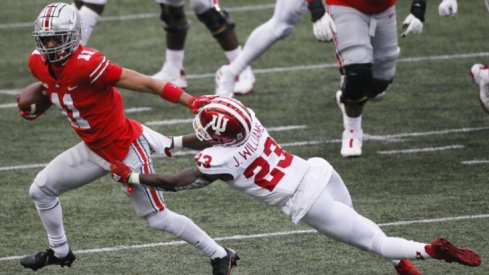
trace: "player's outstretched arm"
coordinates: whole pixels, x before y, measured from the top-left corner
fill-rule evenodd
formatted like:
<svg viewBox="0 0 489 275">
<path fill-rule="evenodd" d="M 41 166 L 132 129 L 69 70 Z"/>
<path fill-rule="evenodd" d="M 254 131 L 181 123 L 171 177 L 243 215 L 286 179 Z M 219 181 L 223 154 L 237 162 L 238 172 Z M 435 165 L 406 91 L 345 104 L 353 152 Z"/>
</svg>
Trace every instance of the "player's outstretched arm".
<svg viewBox="0 0 489 275">
<path fill-rule="evenodd" d="M 169 191 L 175 191 L 189 189 L 194 189 L 204 187 L 212 182 L 199 171 L 197 167 L 188 168 L 176 174 L 171 175 L 169 174 L 140 174 L 132 171 L 127 165 L 120 161 L 117 161 L 111 164 L 111 169 L 112 177 L 118 182 L 130 184 L 141 184 L 150 187 L 162 189 Z"/>
<path fill-rule="evenodd" d="M 115 86 L 126 89 L 138 92 L 147 93 L 151 93 L 156 95 L 160 95 L 165 100 L 175 103 L 179 103 L 185 106 L 189 106 L 189 100 L 193 97 L 186 93 L 180 88 L 173 84 L 169 82 L 165 82 L 154 79 L 148 76 L 135 71 L 130 69 L 124 68 L 122 71 L 121 77 Z"/>
<path fill-rule="evenodd" d="M 172 148 L 186 148 L 196 150 L 202 150 L 206 148 L 211 147 L 212 145 L 210 141 L 202 141 L 198 139 L 195 133 L 191 133 L 193 134 L 189 134 L 181 136 L 174 136 L 173 139 L 173 144 Z"/>
</svg>

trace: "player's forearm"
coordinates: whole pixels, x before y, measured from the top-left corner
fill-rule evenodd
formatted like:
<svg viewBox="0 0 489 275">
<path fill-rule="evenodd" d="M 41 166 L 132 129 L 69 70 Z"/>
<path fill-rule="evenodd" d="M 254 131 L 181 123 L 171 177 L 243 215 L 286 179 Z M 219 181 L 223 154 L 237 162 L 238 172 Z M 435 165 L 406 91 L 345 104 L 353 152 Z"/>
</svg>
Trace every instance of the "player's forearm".
<svg viewBox="0 0 489 275">
<path fill-rule="evenodd" d="M 137 177 L 137 183 L 144 185 L 151 187 L 160 188 L 171 191 L 176 191 L 179 187 L 183 187 L 189 185 L 193 183 L 198 179 L 200 175 L 197 168 L 189 168 L 184 170 L 179 173 L 174 175 L 164 174 L 139 174 L 133 173 L 130 178 L 133 179 L 133 177 Z M 129 183 L 136 183 L 134 181 Z"/>
</svg>

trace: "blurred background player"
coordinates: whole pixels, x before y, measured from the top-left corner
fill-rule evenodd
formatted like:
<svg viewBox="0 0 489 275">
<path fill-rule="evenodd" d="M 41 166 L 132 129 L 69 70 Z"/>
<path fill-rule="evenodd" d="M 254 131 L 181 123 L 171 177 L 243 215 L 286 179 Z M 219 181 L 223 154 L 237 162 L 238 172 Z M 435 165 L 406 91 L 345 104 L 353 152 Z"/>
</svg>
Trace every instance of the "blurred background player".
<svg viewBox="0 0 489 275">
<path fill-rule="evenodd" d="M 324 34 L 328 36 L 331 41 L 334 30 L 334 24 L 328 14 L 325 13 L 323 7 L 322 11 L 317 11 L 311 3 L 316 1 L 294 0 L 277 0 L 275 4 L 273 16 L 268 21 L 254 29 L 247 39 L 242 51 L 237 58 L 228 65 L 221 66 L 216 73 L 216 94 L 222 96 L 233 97 L 233 92 L 236 94 L 243 94 L 235 88 L 235 79 L 246 70 L 252 62 L 264 53 L 277 41 L 285 38 L 291 34 L 295 26 L 303 16 L 308 7 L 311 11 L 311 18 L 313 22 L 322 21 L 327 28 L 323 28 Z"/>
<path fill-rule="evenodd" d="M 342 114 L 344 130 L 342 134 L 342 142 L 340 154 L 344 157 L 356 157 L 362 154 L 363 131 L 362 126 L 362 115 L 364 106 L 369 98 L 381 98 L 394 78 L 396 61 L 400 54 L 398 43 L 395 0 L 363 0 L 357 1 L 335 0 L 326 0 L 327 8 L 336 26 L 336 32 L 334 38 L 336 49 L 336 56 L 339 64 L 341 75 L 341 88 L 336 94 L 336 99 Z M 410 13 L 403 22 L 403 37 L 410 34 L 422 33 L 426 3 L 425 0 L 413 0 Z M 315 32 L 315 37 L 321 41 L 325 40 Z"/>
<path fill-rule="evenodd" d="M 479 100 L 482 107 L 488 114 L 489 112 L 489 66 L 487 65 L 480 64 L 476 64 L 471 67 L 470 73 L 472 77 L 474 82 L 479 88 Z"/>
<path fill-rule="evenodd" d="M 184 49 L 187 32 L 190 27 L 190 23 L 185 14 L 184 7 L 184 0 L 154 0 L 159 4 L 161 11 L 160 18 L 164 25 L 164 29 L 166 33 L 166 43 L 165 60 L 161 70 L 151 77 L 164 81 L 169 81 L 182 88 L 188 87 L 183 64 L 184 60 Z M 227 59 L 230 62 L 234 61 L 241 51 L 238 39 L 234 30 L 235 26 L 226 11 L 220 8 L 218 1 L 198 0 L 190 0 L 190 5 L 199 20 L 205 25 L 222 48 Z M 99 20 L 106 4 L 107 0 L 75 0 L 74 4 L 79 11 L 83 23 L 82 44 L 86 45 L 95 26 Z M 253 90 L 253 86 L 255 79 L 251 67 L 247 66 L 235 79 L 234 87 L 234 91 L 238 93 L 247 93 Z"/>
<path fill-rule="evenodd" d="M 326 160 L 316 157 L 306 160 L 283 150 L 260 122 L 253 111 L 234 99 L 225 97 L 213 98 L 208 104 L 202 106 L 194 119 L 195 134 L 201 141 L 208 142 L 214 145 L 201 151 L 195 156 L 196 166 L 186 169 L 175 175 L 155 174 L 140 174 L 131 171 L 129 167 L 121 162 L 114 162 L 111 167 L 114 178 L 120 182 L 138 185 L 140 184 L 172 191 L 199 188 L 203 187 L 218 179 L 222 180 L 232 187 L 254 197 L 281 208 L 283 212 L 291 217 L 294 224 L 302 221 L 325 235 L 364 250 L 378 254 L 393 264 L 398 274 L 407 275 L 418 275 L 422 273 L 408 260 L 438 259 L 470 266 L 480 266 L 480 256 L 470 249 L 460 249 L 441 237 L 428 244 L 400 238 L 387 236 L 377 224 L 359 214 L 353 207 L 349 192 L 341 177 Z M 175 147 L 188 146 L 191 136 L 174 137 Z M 363 270 L 358 264 L 358 271 Z"/>
<path fill-rule="evenodd" d="M 104 10 L 107 0 L 74 0 L 73 4 L 77 9 L 80 15 L 82 22 L 82 36 L 80 41 L 82 45 L 86 45 L 95 26 L 99 20 Z"/>
<path fill-rule="evenodd" d="M 199 104 L 205 103 L 206 97 L 193 97 L 171 83 L 162 82 L 112 63 L 101 53 L 80 44 L 81 30 L 81 22 L 78 12 L 70 5 L 63 3 L 53 3 L 46 6 L 35 20 L 33 36 L 36 42 L 36 47 L 29 59 L 29 68 L 33 76 L 41 82 L 51 103 L 59 109 L 68 120 L 69 124 L 82 141 L 61 153 L 48 163 L 36 176 L 29 190 L 48 238 L 49 248 L 35 254 L 22 257 L 20 262 L 24 267 L 36 270 L 49 265 L 71 266 L 76 257 L 70 248 L 64 228 L 62 208 L 59 196 L 68 191 L 76 189 L 92 182 L 108 173 L 111 162 L 118 160 L 124 162 L 142 173 L 153 171 L 152 153 L 165 154 L 165 147 L 171 147 L 171 139 L 156 132 L 136 121 L 125 117 L 123 99 L 116 86 L 137 92 L 159 95 L 165 100 L 183 105 L 197 111 Z M 238 257 L 235 252 L 219 245 L 190 219 L 172 211 L 165 205 L 162 192 L 147 187 L 121 185 L 121 190 L 131 201 L 137 215 L 146 221 L 151 228 L 173 234 L 201 251 L 210 258 L 214 274 L 227 275 Z M 32 121 L 42 115 L 39 111 L 34 114 L 19 109 L 20 116 Z M 26 104 L 19 101 L 19 107 Z"/>
<path fill-rule="evenodd" d="M 478 97 L 482 108 L 489 114 L 489 66 L 482 64 L 474 64 L 470 70 L 470 74 L 474 82 L 479 88 L 479 93 Z M 458 9 L 458 5 L 456 0 L 443 0 L 439 6 L 439 16 L 448 16 L 452 17 L 456 16 Z M 484 2 L 488 11 L 489 11 L 489 0 L 485 0 Z"/>
<path fill-rule="evenodd" d="M 184 0 L 155 0 L 159 3 L 161 10 L 160 18 L 163 22 L 166 35 L 166 44 L 165 61 L 161 70 L 152 77 L 164 81 L 170 81 L 180 87 L 185 89 L 188 85 L 185 77 L 185 71 L 183 66 L 184 56 L 184 48 L 187 32 L 190 27 L 190 23 L 186 17 L 184 10 Z M 219 7 L 218 1 L 200 0 L 190 0 L 190 5 L 197 17 L 208 29 L 219 44 L 229 62 L 234 61 L 241 51 L 237 36 L 234 30 L 235 25 L 230 18 L 227 12 Z M 240 93 L 246 93 L 252 91 L 255 79 L 251 69 L 248 65 L 239 76 L 235 80 L 235 86 L 234 91 Z"/>
</svg>

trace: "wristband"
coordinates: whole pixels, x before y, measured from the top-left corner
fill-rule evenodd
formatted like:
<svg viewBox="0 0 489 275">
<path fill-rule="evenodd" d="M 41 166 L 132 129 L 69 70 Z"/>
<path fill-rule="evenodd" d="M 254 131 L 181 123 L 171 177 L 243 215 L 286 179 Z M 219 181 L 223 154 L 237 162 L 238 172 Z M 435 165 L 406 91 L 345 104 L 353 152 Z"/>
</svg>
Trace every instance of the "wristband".
<svg viewBox="0 0 489 275">
<path fill-rule="evenodd" d="M 322 17 L 325 13 L 326 12 L 323 4 L 321 0 L 309 0 L 308 3 L 308 8 L 310 12 L 311 16 L 311 21 L 314 22 L 315 22 L 322 18 Z"/>
<path fill-rule="evenodd" d="M 139 178 L 140 174 L 135 172 L 131 172 L 128 178 L 128 183 L 133 184 L 140 184 L 140 180 Z"/>
<path fill-rule="evenodd" d="M 182 148 L 183 146 L 183 136 L 175 136 L 177 137 L 173 137 L 173 148 Z"/>
<path fill-rule="evenodd" d="M 180 88 L 174 84 L 170 82 L 167 82 L 161 92 L 160 97 L 173 103 L 178 103 L 178 101 L 180 97 L 183 93 L 184 91 Z"/>
<path fill-rule="evenodd" d="M 425 18 L 426 2 L 422 0 L 414 0 L 411 6 L 411 8 L 410 13 L 412 14 L 422 22 L 426 21 L 425 20 Z"/>
</svg>

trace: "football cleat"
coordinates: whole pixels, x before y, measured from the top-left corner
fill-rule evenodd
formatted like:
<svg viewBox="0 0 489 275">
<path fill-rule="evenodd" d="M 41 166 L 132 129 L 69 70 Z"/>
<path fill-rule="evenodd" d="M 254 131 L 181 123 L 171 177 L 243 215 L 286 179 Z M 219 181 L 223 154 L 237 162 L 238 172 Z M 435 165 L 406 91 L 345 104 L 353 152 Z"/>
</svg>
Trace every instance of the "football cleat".
<svg viewBox="0 0 489 275">
<path fill-rule="evenodd" d="M 248 66 L 238 76 L 235 81 L 234 91 L 233 91 L 235 95 L 245 95 L 251 93 L 253 90 L 253 86 L 255 82 L 255 78 L 250 66 Z"/>
<path fill-rule="evenodd" d="M 213 275 L 227 275 L 231 274 L 231 271 L 232 267 L 237 265 L 237 261 L 240 259 L 236 252 L 235 251 L 231 249 L 225 248 L 227 252 L 227 253 L 226 257 L 213 259 L 212 258 L 211 263 L 213 270 Z"/>
<path fill-rule="evenodd" d="M 233 96 L 233 92 L 235 89 L 235 82 L 237 77 L 232 73 L 229 67 L 229 65 L 224 65 L 220 67 L 216 73 L 215 78 L 215 83 L 216 87 L 215 94 L 219 96 L 227 97 L 231 97 Z"/>
<path fill-rule="evenodd" d="M 361 156 L 362 152 L 362 145 L 363 133 L 362 129 L 345 129 L 342 134 L 342 143 L 341 150 L 340 152 L 343 157 L 356 157 Z"/>
<path fill-rule="evenodd" d="M 188 86 L 185 70 L 184 68 L 181 68 L 179 72 L 175 71 L 174 72 L 167 69 L 166 69 L 164 65 L 163 67 L 160 71 L 153 75 L 151 77 L 158 80 L 166 82 L 170 82 L 183 89 L 187 88 Z"/>
<path fill-rule="evenodd" d="M 51 248 L 33 255 L 25 256 L 20 260 L 21 265 L 25 267 L 25 268 L 29 268 L 35 271 L 48 265 L 59 265 L 62 267 L 66 266 L 70 267 L 76 258 L 70 249 L 68 254 L 63 258 L 59 258 L 54 256 L 54 252 Z"/>
<path fill-rule="evenodd" d="M 425 251 L 432 257 L 436 259 L 443 260 L 450 263 L 455 262 L 465 265 L 474 267 L 480 265 L 481 261 L 480 257 L 477 253 L 470 249 L 466 248 L 459 248 L 454 245 L 444 238 L 440 238 L 433 241 L 432 243 L 425 246 Z"/>
<path fill-rule="evenodd" d="M 401 260 L 399 264 L 395 267 L 396 270 L 398 275 L 420 275 L 422 274 L 410 261 L 406 260 Z"/>
<path fill-rule="evenodd" d="M 470 74 L 475 84 L 479 86 L 480 91 L 479 92 L 479 100 L 482 107 L 485 111 L 489 113 L 489 65 L 477 64 L 476 64 L 471 67 Z"/>
</svg>

